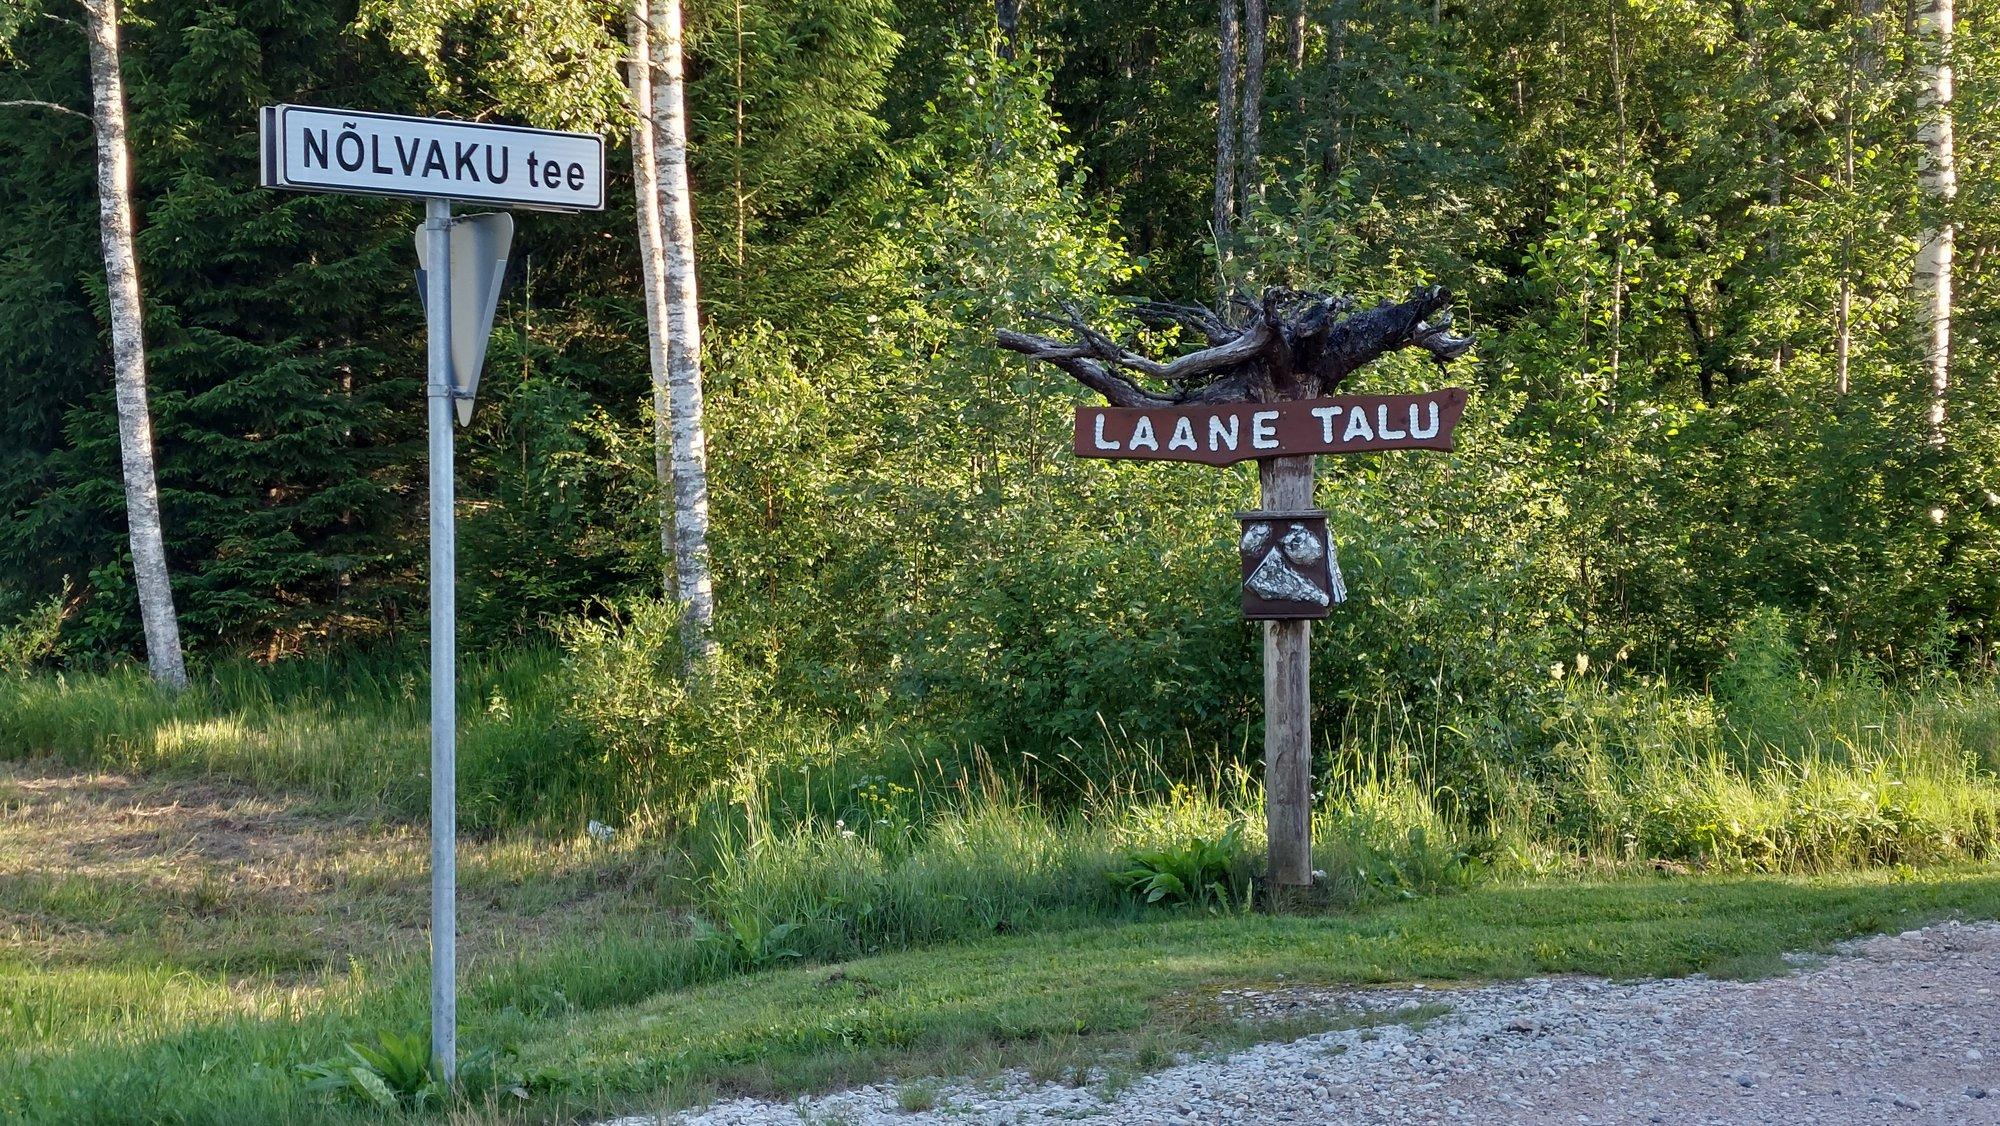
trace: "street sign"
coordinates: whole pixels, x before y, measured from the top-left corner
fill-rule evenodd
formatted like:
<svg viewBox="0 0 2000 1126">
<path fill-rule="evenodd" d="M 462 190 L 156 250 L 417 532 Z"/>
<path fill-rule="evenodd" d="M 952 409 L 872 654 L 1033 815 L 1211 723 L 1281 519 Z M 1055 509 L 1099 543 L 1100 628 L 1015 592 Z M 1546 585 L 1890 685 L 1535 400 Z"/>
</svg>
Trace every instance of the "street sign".
<svg viewBox="0 0 2000 1126">
<path fill-rule="evenodd" d="M 468 425 L 504 277 L 514 224 L 512 216 L 502 212 L 453 217 L 450 238 L 450 384 L 460 426 Z M 419 265 L 417 276 L 419 297 L 428 309 L 429 234 L 423 226 L 419 226 L 414 237 Z"/>
<path fill-rule="evenodd" d="M 336 109 L 281 105 L 261 109 L 259 185 L 279 189 L 422 198 L 427 217 L 416 238 L 420 295 L 426 312 L 430 546 L 431 1028 L 432 1056 L 446 1077 L 456 1076 L 456 645 L 454 409 L 460 425 L 468 424 L 504 274 L 514 223 L 507 214 L 452 215 L 453 199 L 556 212 L 604 209 L 606 182 L 601 136 Z"/>
<path fill-rule="evenodd" d="M 260 118 L 261 186 L 284 189 L 458 200 L 548 210 L 603 210 L 607 204 L 604 144 L 601 135 L 292 105 L 264 106 Z"/>
<path fill-rule="evenodd" d="M 1454 430 L 1466 406 L 1468 392 L 1458 387 L 1421 394 L 1343 395 L 1314 399 L 1261 402 L 1236 402 L 1152 408 L 1078 407 L 1075 416 L 1074 453 L 1081 457 L 1195 462 L 1220 466 L 1255 458 L 1325 453 L 1354 453 L 1406 449 L 1452 450 Z"/>
</svg>

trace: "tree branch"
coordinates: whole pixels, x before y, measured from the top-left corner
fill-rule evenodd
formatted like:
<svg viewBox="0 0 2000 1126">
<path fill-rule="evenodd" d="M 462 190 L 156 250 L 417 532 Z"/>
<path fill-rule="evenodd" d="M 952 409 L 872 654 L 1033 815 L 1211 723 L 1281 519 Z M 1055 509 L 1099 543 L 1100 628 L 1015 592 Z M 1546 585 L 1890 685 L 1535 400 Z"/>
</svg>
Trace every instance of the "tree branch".
<svg viewBox="0 0 2000 1126">
<path fill-rule="evenodd" d="M 16 107 L 25 108 L 40 108 L 79 118 L 87 122 L 92 120 L 89 114 L 49 101 L 26 99 L 16 100 L 0 100 L 0 108 Z"/>
<path fill-rule="evenodd" d="M 1402 303 L 1383 302 L 1372 309 L 1356 313 L 1330 327 L 1319 364 L 1319 381 L 1322 392 L 1335 388 L 1357 369 L 1389 352 L 1412 346 L 1428 351 L 1436 363 L 1443 364 L 1462 355 L 1475 343 L 1471 337 L 1451 334 L 1450 292 L 1440 285 L 1415 289 Z M 1435 325 L 1426 319 L 1436 316 Z"/>
<path fill-rule="evenodd" d="M 1272 288 L 1257 303 L 1238 296 L 1230 304 L 1246 313 L 1243 323 L 1234 326 L 1206 307 L 1130 301 L 1124 309 L 1133 320 L 1154 327 L 1183 326 L 1202 332 L 1212 345 L 1163 362 L 1137 353 L 1085 322 L 1079 309 L 1066 305 L 1063 315 L 1035 314 L 1036 318 L 1065 327 L 1076 337 L 1072 342 L 1002 328 L 994 336 L 998 346 L 1052 364 L 1118 406 L 1142 407 L 1309 398 L 1333 392 L 1353 371 L 1393 350 L 1419 347 L 1441 365 L 1462 356 L 1475 343 L 1471 337 L 1452 333 L 1451 294 L 1441 286 L 1417 288 L 1405 300 L 1358 312 L 1348 297 Z M 1166 390 L 1149 390 L 1137 376 L 1167 384 Z"/>
<path fill-rule="evenodd" d="M 1111 370 L 1091 356 L 1090 350 L 1084 346 L 1064 343 L 1050 338 L 1001 328 L 996 334 L 996 343 L 1001 347 L 1051 364 L 1066 372 L 1086 387 L 1101 394 L 1113 405 L 1127 407 L 1156 407 L 1173 405 L 1173 401 L 1147 391 L 1122 373 Z"/>
</svg>

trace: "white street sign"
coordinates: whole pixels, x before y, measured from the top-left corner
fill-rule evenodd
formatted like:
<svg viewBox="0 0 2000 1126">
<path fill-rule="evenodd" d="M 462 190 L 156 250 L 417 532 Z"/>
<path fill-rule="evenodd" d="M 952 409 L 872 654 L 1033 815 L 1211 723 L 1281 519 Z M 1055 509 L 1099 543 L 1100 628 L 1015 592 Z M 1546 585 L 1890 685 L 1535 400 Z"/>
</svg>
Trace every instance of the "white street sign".
<svg viewBox="0 0 2000 1126">
<path fill-rule="evenodd" d="M 603 138 L 599 135 L 280 104 L 261 110 L 261 186 L 275 188 L 459 200 L 546 210 L 603 210 L 607 204 Z"/>
<path fill-rule="evenodd" d="M 454 217 L 449 246 L 450 285 L 450 383 L 460 425 L 468 425 L 503 282 L 514 225 L 512 216 L 503 212 Z M 428 307 L 429 232 L 421 225 L 414 236 L 419 265 L 418 276 L 419 296 Z"/>
<path fill-rule="evenodd" d="M 514 223 L 507 213 L 452 217 L 452 200 L 547 210 L 603 210 L 607 196 L 601 136 L 281 104 L 263 108 L 260 117 L 260 185 L 271 188 L 424 198 L 427 219 L 418 232 L 419 282 L 427 315 L 427 398 L 429 440 L 430 616 L 432 1056 L 448 1081 L 457 1074 L 456 674 L 455 479 L 451 419 L 455 407 L 461 426 L 468 420 L 495 312 Z"/>
</svg>

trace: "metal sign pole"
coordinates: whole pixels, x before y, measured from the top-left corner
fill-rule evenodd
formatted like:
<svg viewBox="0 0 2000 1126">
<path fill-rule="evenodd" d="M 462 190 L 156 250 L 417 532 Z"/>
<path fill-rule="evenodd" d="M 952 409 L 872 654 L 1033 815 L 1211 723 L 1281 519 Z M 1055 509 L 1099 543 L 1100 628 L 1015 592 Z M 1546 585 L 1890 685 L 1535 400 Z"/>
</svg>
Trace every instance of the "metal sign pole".
<svg viewBox="0 0 2000 1126">
<path fill-rule="evenodd" d="M 427 200 L 425 230 L 428 241 L 428 414 L 430 517 L 430 591 L 432 951 L 432 1053 L 442 1083 L 453 1083 L 456 1075 L 455 748 L 455 534 L 453 440 L 453 384 L 451 370 L 451 201 L 434 198 Z"/>
<path fill-rule="evenodd" d="M 452 200 L 560 211 L 604 211 L 607 191 L 603 136 L 324 107 L 276 105 L 262 107 L 259 118 L 259 183 L 262 187 L 425 199 L 427 217 L 416 233 L 421 291 L 428 312 L 427 398 L 429 447 L 432 908 L 432 1056 L 442 1083 L 456 1082 L 456 790 L 455 533 L 453 415 L 468 424 L 515 225 L 509 215 L 472 215 L 453 223 Z M 454 333 L 452 243 L 461 242 L 464 274 L 458 279 L 459 331 Z M 380 153 L 430 153 L 420 171 L 412 157 L 384 164 Z M 454 334 L 465 345 L 454 352 Z"/>
</svg>

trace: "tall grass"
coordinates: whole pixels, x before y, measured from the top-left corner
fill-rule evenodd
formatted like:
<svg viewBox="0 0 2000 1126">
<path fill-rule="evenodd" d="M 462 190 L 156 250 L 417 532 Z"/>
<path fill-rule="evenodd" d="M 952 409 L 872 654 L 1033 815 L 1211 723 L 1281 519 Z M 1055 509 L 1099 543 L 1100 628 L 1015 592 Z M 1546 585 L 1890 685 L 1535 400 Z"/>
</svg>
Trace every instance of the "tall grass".
<svg viewBox="0 0 2000 1126">
<path fill-rule="evenodd" d="M 688 902 L 716 904 L 717 888 L 764 886 L 794 853 L 859 882 L 827 893 L 888 912 L 877 923 L 846 925 L 859 942 L 916 940 L 934 924 L 899 912 L 882 889 L 905 880 L 938 883 L 948 842 L 980 836 L 962 879 L 1001 888 L 1018 878 L 1082 890 L 996 893 L 1000 918 L 1102 898 L 1094 876 L 1113 853 L 1236 829 L 1248 848 L 1262 847 L 1258 776 L 1251 742 L 1204 749 L 1127 739 L 1107 725 L 1075 735 L 1074 752 L 1034 755 L 940 742 L 917 716 L 844 723 L 786 712 L 757 673 L 725 663 L 708 679 L 682 681 L 675 615 L 642 605 L 623 618 L 573 628 L 566 651 L 536 647 L 467 662 L 460 687 L 462 816 L 472 828 L 527 824 L 571 832 L 590 819 L 669 840 L 710 883 Z M 1749 628 L 1708 693 L 1651 680 L 1552 676 L 1541 695 L 1505 715 L 1440 698 L 1343 700 L 1330 709 L 1319 757 L 1318 863 L 1344 895 L 1450 885 L 1494 872 L 1653 861 L 1771 871 L 1986 858 L 2000 849 L 2000 684 L 1944 677 L 1896 688 L 1855 670 L 1820 680 L 1802 674 L 1778 630 Z M 155 691 L 137 671 L 0 678 L 0 757 L 53 757 L 77 766 L 235 780 L 392 817 L 418 817 L 425 808 L 427 701 L 420 670 L 390 655 L 265 665 L 218 663 L 178 698 Z M 833 949 L 835 924 L 792 912 Z"/>
<path fill-rule="evenodd" d="M 300 660 L 265 666 L 241 660 L 219 662 L 198 673 L 185 693 L 161 691 L 133 667 L 95 673 L 0 677 L 0 759 L 46 759 L 81 768 L 236 782 L 386 817 L 418 817 L 428 805 L 428 682 L 412 662 L 390 655 L 346 654 L 339 659 Z M 589 764 L 590 751 L 567 717 L 559 692 L 560 655 L 549 648 L 530 648 L 464 662 L 459 689 L 461 816 L 472 827 L 573 817 L 585 811 L 591 790 L 602 789 Z"/>
</svg>

